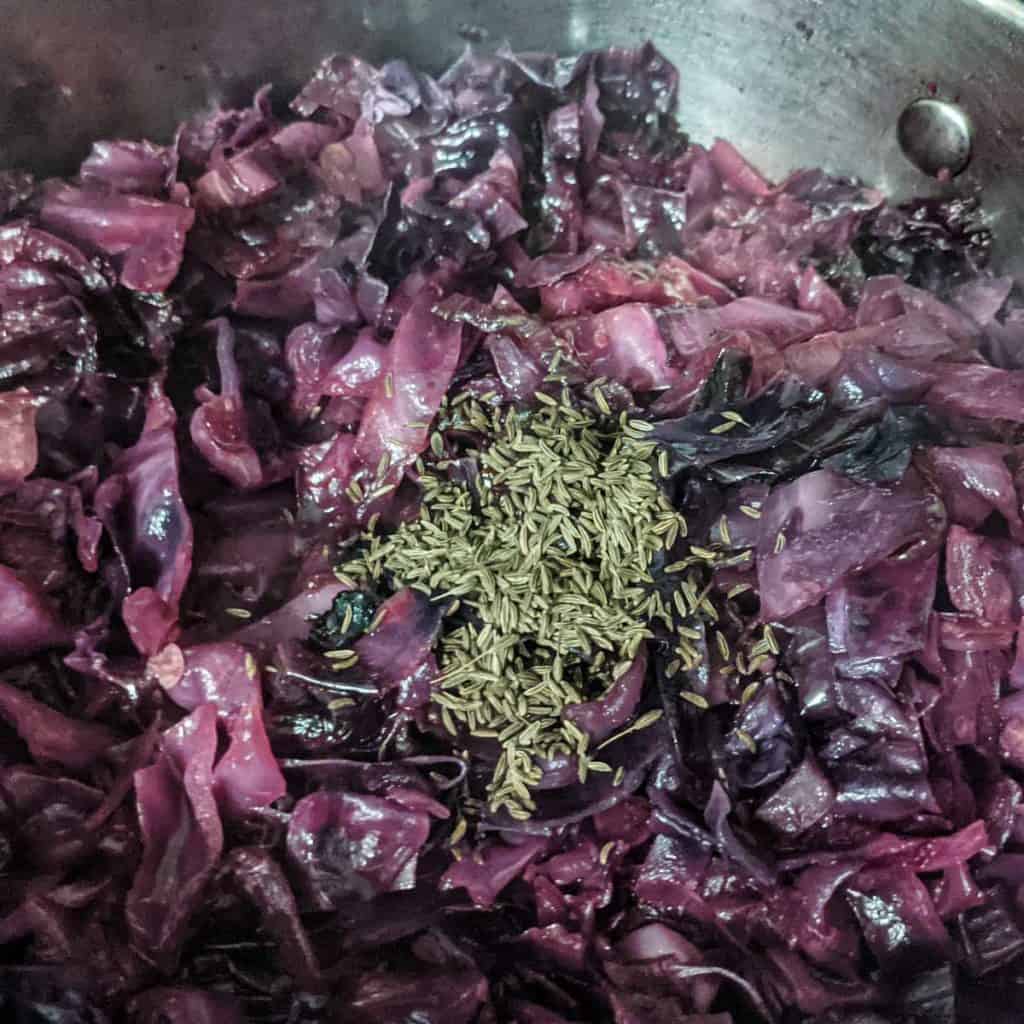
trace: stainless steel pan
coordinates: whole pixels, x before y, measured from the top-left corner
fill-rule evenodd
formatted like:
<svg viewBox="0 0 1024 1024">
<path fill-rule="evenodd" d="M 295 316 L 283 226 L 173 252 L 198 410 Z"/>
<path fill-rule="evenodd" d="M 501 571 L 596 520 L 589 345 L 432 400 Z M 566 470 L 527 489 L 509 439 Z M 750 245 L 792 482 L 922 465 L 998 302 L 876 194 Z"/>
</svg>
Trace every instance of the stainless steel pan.
<svg viewBox="0 0 1024 1024">
<path fill-rule="evenodd" d="M 182 115 L 215 99 L 238 100 L 256 85 L 272 79 L 286 90 L 301 81 L 322 55 L 335 50 L 356 51 L 372 59 L 399 55 L 437 69 L 471 39 L 494 43 L 507 39 L 520 49 L 566 51 L 651 37 L 682 70 L 681 122 L 697 139 L 726 134 L 768 172 L 778 176 L 795 165 L 817 165 L 863 178 L 896 193 L 982 186 L 999 234 L 1001 263 L 1024 270 L 1024 159 L 1024 5 L 1016 0 L 729 0 L 567 0 L 273 0 L 0 0 L 0 164 L 61 171 L 76 163 L 92 138 L 119 135 L 166 138 Z M 896 123 L 909 102 L 932 93 L 941 101 L 956 101 L 970 119 L 974 153 L 965 172 L 945 187 L 920 172 L 902 153 Z M 966 121 L 945 119 L 943 107 L 912 130 L 909 146 L 924 146 L 926 161 L 937 143 L 921 130 L 939 129 L 939 143 L 965 143 Z"/>
</svg>

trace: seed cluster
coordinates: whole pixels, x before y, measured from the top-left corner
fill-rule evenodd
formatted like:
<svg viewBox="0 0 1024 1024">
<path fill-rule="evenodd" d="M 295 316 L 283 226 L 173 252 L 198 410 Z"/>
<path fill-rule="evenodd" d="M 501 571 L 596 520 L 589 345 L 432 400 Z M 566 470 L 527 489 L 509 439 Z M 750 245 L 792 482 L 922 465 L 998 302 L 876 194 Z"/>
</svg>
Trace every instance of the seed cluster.
<svg viewBox="0 0 1024 1024">
<path fill-rule="evenodd" d="M 441 680 L 434 697 L 441 721 L 450 733 L 495 741 L 500 748 L 488 797 L 492 812 L 504 807 L 515 818 L 526 818 L 535 807 L 530 790 L 541 780 L 543 760 L 575 754 L 581 777 L 612 768 L 588 755 L 588 736 L 562 714 L 567 706 L 599 697 L 630 664 L 658 616 L 671 623 L 673 614 L 656 591 L 650 568 L 654 554 L 673 547 L 686 530 L 685 520 L 673 509 L 655 480 L 656 446 L 645 439 L 649 424 L 603 413 L 608 404 L 598 399 L 594 413 L 578 406 L 565 390 L 559 399 L 543 393 L 535 410 L 490 409 L 474 399 L 455 400 L 448 411 L 447 434 L 467 428 L 479 446 L 454 453 L 440 431 L 432 437 L 430 465 L 419 465 L 422 500 L 419 517 L 386 537 L 373 534 L 360 557 L 342 568 L 343 574 L 415 587 L 448 604 L 450 625 L 440 641 Z"/>
<path fill-rule="evenodd" d="M 575 756 L 580 782 L 592 772 L 611 772 L 614 786 L 625 776 L 595 755 L 624 736 L 655 724 L 662 710 L 646 711 L 591 751 L 589 736 L 564 714 L 568 706 L 600 698 L 630 666 L 642 643 L 654 636 L 673 650 L 665 672 L 670 679 L 708 663 L 744 684 L 741 705 L 754 698 L 762 671 L 773 671 L 780 647 L 769 625 L 757 639 L 740 605 L 751 584 L 736 582 L 722 597 L 714 583 L 717 570 L 750 570 L 752 549 L 733 550 L 728 516 L 721 516 L 707 545 L 687 541 L 687 524 L 657 484 L 670 473 L 669 452 L 648 440 L 651 424 L 613 411 L 598 381 L 582 406 L 564 385 L 559 398 L 542 392 L 534 409 L 526 411 L 492 404 L 495 396 L 461 393 L 444 403 L 426 454 L 415 466 L 422 493 L 419 517 L 382 536 L 371 518 L 358 554 L 336 570 L 345 584 L 417 588 L 445 606 L 445 624 L 438 651 L 442 673 L 433 694 L 436 720 L 461 743 L 472 737 L 482 757 L 491 745 L 495 760 L 488 792 L 488 808 L 525 821 L 536 808 L 532 792 L 541 781 L 546 761 Z M 709 709 L 708 698 L 683 686 L 678 697 L 700 711 Z M 344 648 L 327 652 L 336 668 L 352 667 L 356 655 Z M 740 415 L 723 411 L 722 431 L 748 428 Z M 739 506 L 747 518 L 760 519 L 760 501 Z M 736 727 L 735 736 L 755 755 L 756 740 Z"/>
</svg>

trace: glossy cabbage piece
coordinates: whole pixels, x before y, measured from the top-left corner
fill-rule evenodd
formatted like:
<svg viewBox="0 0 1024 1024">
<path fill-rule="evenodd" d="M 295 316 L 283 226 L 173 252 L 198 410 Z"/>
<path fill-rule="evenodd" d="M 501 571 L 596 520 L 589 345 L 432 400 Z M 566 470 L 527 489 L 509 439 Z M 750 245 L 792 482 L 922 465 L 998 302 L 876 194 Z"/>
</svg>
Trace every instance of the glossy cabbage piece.
<svg viewBox="0 0 1024 1024">
<path fill-rule="evenodd" d="M 894 487 L 862 485 L 828 470 L 810 473 L 771 492 L 761 519 L 761 537 L 758 547 L 758 572 L 764 617 L 781 620 L 816 602 L 847 574 L 868 569 L 889 556 L 914 548 L 925 552 L 936 545 L 945 519 L 941 504 L 917 482 L 909 477 Z"/>
</svg>

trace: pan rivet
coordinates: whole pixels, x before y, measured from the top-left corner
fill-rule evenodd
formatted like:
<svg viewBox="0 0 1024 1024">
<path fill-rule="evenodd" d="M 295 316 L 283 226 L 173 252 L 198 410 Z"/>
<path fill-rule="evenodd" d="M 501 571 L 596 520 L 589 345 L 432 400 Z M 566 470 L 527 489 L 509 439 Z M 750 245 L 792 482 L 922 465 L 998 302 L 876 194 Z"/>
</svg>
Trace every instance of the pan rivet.
<svg viewBox="0 0 1024 1024">
<path fill-rule="evenodd" d="M 900 115 L 897 126 L 898 141 L 905 157 L 921 171 L 934 177 L 949 178 L 958 174 L 965 168 L 971 157 L 973 129 L 969 115 L 956 104 L 941 99 L 921 98 L 911 102 Z"/>
</svg>

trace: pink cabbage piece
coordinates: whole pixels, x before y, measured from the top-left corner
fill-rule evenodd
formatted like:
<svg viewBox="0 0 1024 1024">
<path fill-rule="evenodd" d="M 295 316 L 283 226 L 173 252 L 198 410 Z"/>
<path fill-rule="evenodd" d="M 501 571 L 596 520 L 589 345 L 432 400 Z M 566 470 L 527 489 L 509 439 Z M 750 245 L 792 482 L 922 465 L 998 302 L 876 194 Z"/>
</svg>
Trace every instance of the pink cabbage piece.
<svg viewBox="0 0 1024 1024">
<path fill-rule="evenodd" d="M 217 866 L 223 846 L 223 832 L 213 792 L 213 765 L 217 746 L 216 707 L 205 703 L 163 736 L 158 761 L 136 773 L 135 786 L 144 855 L 127 898 L 126 918 L 133 937 L 145 953 L 166 969 L 175 965 L 190 919 L 202 900 L 205 888 Z"/>
<path fill-rule="evenodd" d="M 956 525 L 949 529 L 946 542 L 946 583 L 952 602 L 957 609 L 990 623 L 1006 622 L 1019 616 L 1020 609 L 1012 580 L 996 543 Z"/>
<path fill-rule="evenodd" d="M 495 370 L 507 395 L 511 400 L 523 402 L 532 399 L 541 383 L 544 375 L 543 366 L 510 337 L 502 334 L 494 334 L 487 339 L 487 349 L 494 364 Z"/>
<path fill-rule="evenodd" d="M 212 466 L 238 488 L 245 489 L 260 486 L 263 482 L 263 474 L 258 454 L 249 442 L 247 422 L 237 368 L 234 361 L 234 334 L 226 321 L 221 321 L 218 327 L 217 353 L 221 384 L 219 396 L 204 390 L 199 406 L 192 417 L 190 431 L 194 444 Z"/>
<path fill-rule="evenodd" d="M 59 368 L 70 359 L 72 366 L 87 367 L 95 363 L 98 340 L 96 323 L 83 302 L 83 298 L 107 298 L 111 290 L 111 282 L 75 245 L 21 221 L 14 221 L 0 226 L 0 339 L 3 353 L 0 365 L 5 380 L 31 379 L 34 375 Z M 9 412 L 17 412 L 22 407 L 19 401 Z M 23 450 L 18 458 L 24 460 L 27 453 Z"/>
<path fill-rule="evenodd" d="M 446 871 L 441 881 L 441 890 L 465 888 L 476 905 L 486 907 L 492 906 L 505 886 L 522 873 L 526 868 L 547 846 L 546 840 L 539 838 L 528 838 L 514 846 L 498 842 L 488 844 L 474 852 L 473 856 L 464 857 L 451 865 Z"/>
<path fill-rule="evenodd" d="M 1016 423 L 1024 422 L 1024 371 L 1000 369 L 982 364 L 957 364 L 949 363 L 935 368 L 935 382 L 926 395 L 928 403 L 942 412 L 992 419 L 1004 419 Z"/>
<path fill-rule="evenodd" d="M 79 173 L 81 181 L 86 184 L 105 187 L 117 192 L 162 197 L 173 185 L 178 169 L 178 157 L 173 147 L 160 146 L 147 141 L 101 140 L 93 143 L 89 156 L 82 163 Z"/>
<path fill-rule="evenodd" d="M 825 600 L 830 648 L 841 656 L 847 664 L 908 655 L 924 648 L 929 618 L 934 601 L 938 563 L 937 555 L 917 560 L 887 560 L 862 573 L 850 576 L 830 590 Z"/>
<path fill-rule="evenodd" d="M 645 649 L 641 648 L 637 655 L 603 696 L 597 701 L 569 705 L 564 714 L 589 736 L 594 743 L 599 743 L 628 722 L 635 712 L 643 692 L 648 661 Z"/>
<path fill-rule="evenodd" d="M 703 293 L 694 281 L 698 273 L 682 259 L 671 255 L 655 263 L 626 261 L 603 255 L 598 251 L 590 250 L 585 255 L 586 261 L 580 269 L 574 271 L 572 263 L 567 263 L 565 271 L 556 275 L 551 257 L 541 257 L 532 262 L 527 273 L 520 276 L 524 284 L 539 284 L 542 313 L 549 318 L 560 318 L 600 312 L 605 309 L 631 302 L 670 307 L 686 303 L 697 303 Z M 552 269 L 547 275 L 542 272 L 547 267 Z"/>
<path fill-rule="evenodd" d="M 820 470 L 774 489 L 765 504 L 757 555 L 759 589 L 762 596 L 762 614 L 766 620 L 784 619 L 813 604 L 846 574 L 867 569 L 904 548 L 931 544 L 942 525 L 941 506 L 937 506 L 934 496 L 909 480 L 894 487 L 857 484 L 828 470 Z"/>
<path fill-rule="evenodd" d="M 1006 462 L 1006 453 L 995 446 L 973 446 L 953 448 L 936 446 L 928 449 L 923 458 L 939 486 L 950 520 L 969 529 L 977 529 L 994 510 L 1003 517 L 1012 535 L 1019 540 L 1024 530 L 1021 520 L 1020 508 L 1012 477 Z"/>
<path fill-rule="evenodd" d="M 36 468 L 38 457 L 38 443 L 36 431 L 36 416 L 40 402 L 26 389 L 17 389 L 0 395 L 0 425 L 4 438 L 3 452 L 0 456 L 0 493 L 17 488 Z"/>
<path fill-rule="evenodd" d="M 384 797 L 336 791 L 321 791 L 300 799 L 291 815 L 287 835 L 288 858 L 301 881 L 309 905 L 321 910 L 337 909 L 350 899 L 369 900 L 382 893 L 411 889 L 415 885 L 417 862 L 430 830 L 430 817 L 425 811 L 411 809 Z"/>
<path fill-rule="evenodd" d="M 286 794 L 285 779 L 274 757 L 264 724 L 262 703 L 258 698 L 254 698 L 227 717 L 228 747 L 217 763 L 214 773 L 214 792 L 226 817 L 242 817 L 251 812 L 268 806 Z"/>
<path fill-rule="evenodd" d="M 339 432 L 333 439 L 309 446 L 300 453 L 295 486 L 301 519 L 312 521 L 346 521 L 354 516 L 355 504 L 349 492 L 350 484 L 363 469 L 356 452 L 356 438 L 351 434 Z"/>
<path fill-rule="evenodd" d="M 213 775 L 214 793 L 225 817 L 239 817 L 270 804 L 286 793 L 285 781 L 271 749 L 265 726 L 260 681 L 260 668 L 254 656 L 239 644 L 221 642 L 182 649 L 172 643 L 148 661 L 148 669 L 176 704 L 188 711 L 194 711 L 210 702 L 214 705 L 227 735 L 226 749 L 218 758 Z"/>
<path fill-rule="evenodd" d="M 766 800 L 757 811 L 757 817 L 781 833 L 794 836 L 805 832 L 831 812 L 835 803 L 835 789 L 812 755 L 808 755 L 775 793 Z"/>
<path fill-rule="evenodd" d="M 375 629 L 358 640 L 353 648 L 359 656 L 360 669 L 382 694 L 395 693 L 400 707 L 410 711 L 423 707 L 429 700 L 432 684 L 440 673 L 432 649 L 440 628 L 442 610 L 440 605 L 431 602 L 418 590 L 406 588 L 399 591 L 382 604 L 378 612 L 380 619 Z"/>
<path fill-rule="evenodd" d="M 296 594 L 279 607 L 235 630 L 231 640 L 262 652 L 271 650 L 277 645 L 308 637 L 310 621 L 325 613 L 330 607 L 336 595 L 346 588 L 332 576 L 328 578 L 316 577 L 307 580 Z"/>
<path fill-rule="evenodd" d="M 63 184 L 47 194 L 41 212 L 41 223 L 48 229 L 71 237 L 85 247 L 121 259 L 120 281 L 127 288 L 142 292 L 160 292 L 170 285 L 181 266 L 186 236 L 195 219 L 195 211 L 175 202 L 166 202 L 135 195 L 114 195 L 77 189 Z"/>
<path fill-rule="evenodd" d="M 116 458 L 110 475 L 98 488 L 94 502 L 100 517 L 121 552 L 128 569 L 131 590 L 122 604 L 122 615 L 137 648 L 144 654 L 154 654 L 175 633 L 180 599 L 187 582 L 192 562 L 193 532 L 190 516 L 180 493 L 179 455 L 174 432 L 174 417 L 168 400 L 156 394 L 149 403 L 145 429 L 137 444 Z"/>
<path fill-rule="evenodd" d="M 384 378 L 377 385 L 364 410 L 354 451 L 365 466 L 376 467 L 384 454 L 388 455 L 392 472 L 404 469 L 426 446 L 430 427 L 459 359 L 462 330 L 461 325 L 444 322 L 431 311 L 436 297 L 426 289 L 414 301 L 402 318 L 388 348 Z"/>
<path fill-rule="evenodd" d="M 571 328 L 575 351 L 592 375 L 617 380 L 629 387 L 641 391 L 657 389 L 668 385 L 675 379 L 676 373 L 668 364 L 668 351 L 657 322 L 650 309 L 640 304 L 627 303 L 578 321 Z"/>
</svg>

